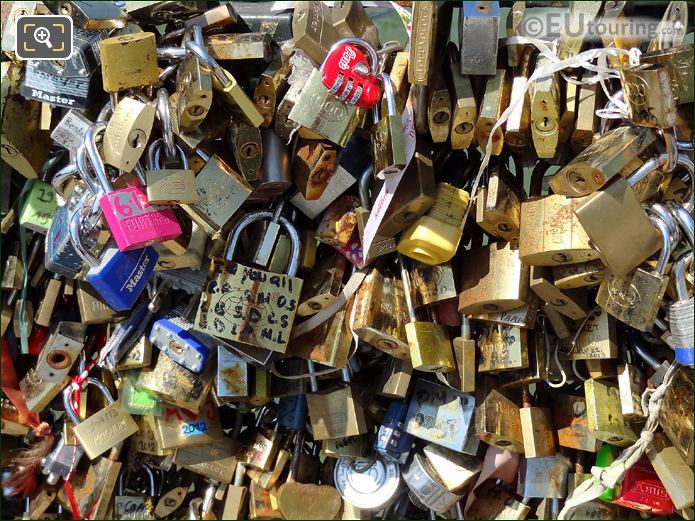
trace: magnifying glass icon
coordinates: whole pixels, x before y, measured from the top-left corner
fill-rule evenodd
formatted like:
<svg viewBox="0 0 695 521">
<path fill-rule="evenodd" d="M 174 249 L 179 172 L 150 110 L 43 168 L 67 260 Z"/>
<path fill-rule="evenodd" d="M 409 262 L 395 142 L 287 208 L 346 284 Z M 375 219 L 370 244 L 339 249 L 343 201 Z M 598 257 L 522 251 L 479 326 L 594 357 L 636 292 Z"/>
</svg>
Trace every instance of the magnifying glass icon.
<svg viewBox="0 0 695 521">
<path fill-rule="evenodd" d="M 50 32 L 47 28 L 43 27 L 38 27 L 34 32 L 34 37 L 37 42 L 44 44 L 50 49 L 53 49 L 50 41 Z"/>
</svg>

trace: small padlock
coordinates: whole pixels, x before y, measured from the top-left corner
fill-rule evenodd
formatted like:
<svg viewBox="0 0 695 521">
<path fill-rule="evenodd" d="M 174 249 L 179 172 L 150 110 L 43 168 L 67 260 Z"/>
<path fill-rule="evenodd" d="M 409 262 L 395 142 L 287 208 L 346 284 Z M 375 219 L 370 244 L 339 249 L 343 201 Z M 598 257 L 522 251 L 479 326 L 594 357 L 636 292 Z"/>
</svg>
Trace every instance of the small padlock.
<svg viewBox="0 0 695 521">
<path fill-rule="evenodd" d="M 323 83 L 331 94 L 336 96 L 342 102 L 362 108 L 372 108 L 378 103 L 381 92 L 377 78 L 377 56 L 375 50 L 367 41 L 360 38 L 350 37 L 337 41 L 330 49 L 320 68 Z M 366 57 L 363 49 L 367 53 Z"/>
<path fill-rule="evenodd" d="M 167 205 L 178 204 L 195 204 L 201 199 L 196 189 L 196 181 L 194 171 L 189 169 L 188 158 L 179 145 L 175 146 L 180 159 L 181 169 L 162 169 L 161 153 L 165 141 L 161 138 L 152 142 L 148 150 L 148 168 L 145 173 L 147 185 L 147 198 L 151 204 L 163 204 Z"/>
<path fill-rule="evenodd" d="M 118 482 L 118 492 L 114 499 L 115 519 L 154 519 L 155 501 L 156 497 L 154 472 L 148 465 L 144 465 L 140 468 L 145 471 L 149 482 L 148 496 L 140 496 L 124 495 L 125 491 L 125 474 L 122 468 Z"/>
<path fill-rule="evenodd" d="M 106 451 L 118 445 L 131 435 L 138 431 L 138 427 L 130 415 L 121 411 L 105 385 L 95 378 L 87 377 L 87 383 L 96 386 L 108 402 L 108 406 L 95 414 L 82 421 L 74 410 L 72 403 L 72 396 L 75 390 L 72 386 L 67 386 L 63 392 L 63 402 L 67 415 L 74 424 L 73 431 L 90 459 L 94 459 Z"/>
<path fill-rule="evenodd" d="M 135 167 L 145 150 L 153 126 L 156 109 L 152 103 L 145 103 L 131 97 L 126 97 L 119 100 L 107 125 L 104 133 L 102 149 L 104 157 L 104 162 L 128 173 Z"/>
<path fill-rule="evenodd" d="M 687 265 L 693 265 L 693 255 L 690 251 L 684 253 L 677 259 L 672 268 L 672 275 L 675 280 L 677 295 L 678 299 L 671 304 L 668 309 L 668 316 L 674 344 L 676 362 L 685 365 L 692 366 L 695 362 L 693 314 L 694 314 L 694 298 L 689 295 L 685 274 Z"/>
</svg>

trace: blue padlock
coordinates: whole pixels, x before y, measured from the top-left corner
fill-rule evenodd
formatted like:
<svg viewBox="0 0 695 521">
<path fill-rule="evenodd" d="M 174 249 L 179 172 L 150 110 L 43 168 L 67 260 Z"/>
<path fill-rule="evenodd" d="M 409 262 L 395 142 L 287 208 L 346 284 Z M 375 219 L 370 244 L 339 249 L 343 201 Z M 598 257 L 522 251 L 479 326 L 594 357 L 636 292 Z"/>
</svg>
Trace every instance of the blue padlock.
<svg viewBox="0 0 695 521">
<path fill-rule="evenodd" d="M 300 430 L 305 428 L 308 415 L 308 411 L 306 399 L 304 395 L 294 395 L 292 396 L 285 396 L 280 398 L 277 413 L 277 422 L 282 426 L 292 430 Z"/>
<path fill-rule="evenodd" d="M 90 268 L 85 278 L 100 295 L 106 303 L 116 311 L 130 310 L 146 286 L 153 273 L 159 254 L 151 247 L 121 252 L 111 238 L 98 259 L 86 248 L 82 240 L 80 227 L 82 217 L 92 212 L 92 207 L 84 206 L 72 216 L 69 229 L 71 239 L 76 250 L 80 256 Z"/>
<path fill-rule="evenodd" d="M 394 400 L 390 404 L 384 417 L 383 423 L 379 428 L 374 444 L 374 450 L 388 460 L 399 463 L 404 464 L 413 444 L 414 437 L 405 431 L 405 419 L 409 405 L 408 401 Z"/>
<path fill-rule="evenodd" d="M 210 349 L 197 335 L 192 332 L 193 324 L 180 317 L 175 317 L 168 319 L 159 319 L 153 325 L 149 338 L 152 344 L 178 364 L 195 373 L 201 372 L 210 354 Z"/>
</svg>

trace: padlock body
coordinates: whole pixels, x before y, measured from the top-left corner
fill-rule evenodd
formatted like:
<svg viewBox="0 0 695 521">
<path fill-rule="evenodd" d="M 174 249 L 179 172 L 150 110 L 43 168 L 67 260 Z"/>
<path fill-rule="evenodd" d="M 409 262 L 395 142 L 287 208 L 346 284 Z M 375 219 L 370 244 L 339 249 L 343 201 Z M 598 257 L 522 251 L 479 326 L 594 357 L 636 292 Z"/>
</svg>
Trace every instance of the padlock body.
<svg viewBox="0 0 695 521">
<path fill-rule="evenodd" d="M 322 81 L 331 94 L 336 96 L 345 103 L 355 105 L 360 108 L 373 108 L 382 96 L 376 76 L 370 71 L 362 73 L 354 68 L 360 63 L 362 68 L 369 68 L 368 60 L 362 51 L 352 43 L 345 43 L 337 47 L 328 54 L 321 69 Z"/>
<path fill-rule="evenodd" d="M 58 208 L 55 191 L 51 185 L 47 183 L 39 181 L 35 181 L 25 199 L 19 217 L 19 221 L 20 225 L 37 232 L 44 234 L 49 230 L 54 215 Z"/>
<path fill-rule="evenodd" d="M 87 280 L 101 296 L 107 304 L 117 311 L 123 311 L 131 308 L 146 285 L 155 267 L 158 257 L 156 250 L 150 247 L 124 252 L 118 250 L 114 245 L 110 243 L 102 252 L 100 265 L 90 269 L 86 276 Z"/>
<path fill-rule="evenodd" d="M 69 221 L 69 215 L 68 206 L 67 204 L 57 209 L 46 237 L 45 250 L 45 265 L 47 270 L 74 279 L 80 271 L 82 267 L 82 260 L 71 242 L 68 225 Z"/>
<path fill-rule="evenodd" d="M 111 192 L 101 197 L 99 201 L 116 244 L 121 251 L 126 251 L 145 247 L 157 243 L 173 239 L 181 235 L 182 231 L 172 209 L 158 207 L 150 204 L 144 191 L 139 187 L 129 187 L 124 189 Z"/>
<path fill-rule="evenodd" d="M 195 373 L 200 373 L 209 356 L 210 351 L 206 345 L 190 332 L 192 325 L 181 319 L 175 318 L 171 319 L 160 319 L 154 323 L 150 336 L 150 342 L 177 363 Z"/>
<path fill-rule="evenodd" d="M 397 173 L 406 166 L 405 142 L 403 136 L 402 118 L 398 115 L 388 115 L 381 118 L 378 123 L 374 126 L 372 133 L 372 139 L 375 167 L 375 173 L 385 175 L 391 175 Z"/>
</svg>

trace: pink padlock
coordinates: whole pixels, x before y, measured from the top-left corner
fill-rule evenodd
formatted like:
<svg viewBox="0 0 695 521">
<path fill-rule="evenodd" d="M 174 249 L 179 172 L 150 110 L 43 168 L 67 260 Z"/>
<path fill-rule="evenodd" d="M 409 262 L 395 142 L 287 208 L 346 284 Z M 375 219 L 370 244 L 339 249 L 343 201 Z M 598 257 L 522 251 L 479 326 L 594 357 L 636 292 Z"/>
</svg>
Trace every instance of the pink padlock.
<svg viewBox="0 0 695 521">
<path fill-rule="evenodd" d="M 85 147 L 93 169 L 103 191 L 99 196 L 99 203 L 117 246 L 120 251 L 127 251 L 146 247 L 150 245 L 170 240 L 175 238 L 183 233 L 172 209 L 150 204 L 144 190 L 139 186 L 132 186 L 118 190 L 114 190 L 107 176 L 105 168 L 96 144 L 96 136 L 105 130 L 106 126 L 105 122 L 97 122 L 89 128 L 85 134 Z"/>
</svg>

